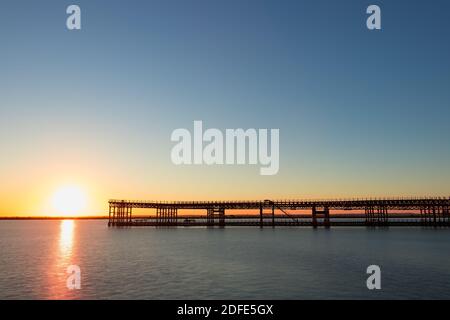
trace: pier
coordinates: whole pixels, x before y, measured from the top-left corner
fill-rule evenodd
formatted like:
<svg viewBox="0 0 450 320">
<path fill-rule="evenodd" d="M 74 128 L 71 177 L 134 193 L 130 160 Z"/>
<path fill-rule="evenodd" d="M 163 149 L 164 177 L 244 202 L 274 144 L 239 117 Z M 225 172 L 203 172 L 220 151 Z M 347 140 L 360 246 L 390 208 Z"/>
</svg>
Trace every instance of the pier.
<svg viewBox="0 0 450 320">
<path fill-rule="evenodd" d="M 450 198 L 439 197 L 429 198 L 344 199 L 326 200 L 274 200 L 240 201 L 180 201 L 168 202 L 121 200 L 110 200 L 108 226 L 115 227 L 148 226 L 162 227 L 191 226 L 217 227 L 222 228 L 228 226 L 252 226 L 260 228 L 282 226 L 304 226 L 329 228 L 333 226 L 366 226 L 370 227 L 411 226 L 450 227 Z M 133 217 L 133 209 L 152 209 L 156 213 L 147 216 L 141 215 Z M 179 215 L 179 210 L 195 210 L 201 213 L 197 215 Z M 233 210 L 239 214 L 229 213 Z"/>
</svg>

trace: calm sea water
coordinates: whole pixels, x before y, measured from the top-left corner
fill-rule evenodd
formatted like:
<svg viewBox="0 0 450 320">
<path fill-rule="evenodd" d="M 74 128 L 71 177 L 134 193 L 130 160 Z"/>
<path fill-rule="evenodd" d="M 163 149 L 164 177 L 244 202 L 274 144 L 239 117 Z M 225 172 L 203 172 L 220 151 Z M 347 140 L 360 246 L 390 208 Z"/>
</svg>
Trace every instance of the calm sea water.
<svg viewBox="0 0 450 320">
<path fill-rule="evenodd" d="M 329 230 L 302 228 L 279 228 L 275 229 L 241 228 L 212 229 L 198 228 L 157 229 L 153 228 L 116 229 L 106 227 L 106 221 L 0 221 L 0 299 L 7 299 L 193 299 L 336 299 L 389 298 L 450 298 L 450 229 L 393 228 L 376 230 L 361 228 L 333 228 Z M 382 290 L 369 291 L 366 286 L 366 267 L 373 264 L 380 265 L 382 274 Z M 68 265 L 78 265 L 81 269 L 81 290 L 69 290 L 66 286 Z"/>
</svg>

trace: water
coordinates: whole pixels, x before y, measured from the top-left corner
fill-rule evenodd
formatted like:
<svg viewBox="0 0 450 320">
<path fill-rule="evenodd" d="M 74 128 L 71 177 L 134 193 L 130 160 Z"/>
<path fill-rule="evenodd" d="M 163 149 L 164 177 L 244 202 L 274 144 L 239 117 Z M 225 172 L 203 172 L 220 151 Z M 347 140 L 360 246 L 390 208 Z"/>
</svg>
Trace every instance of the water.
<svg viewBox="0 0 450 320">
<path fill-rule="evenodd" d="M 157 229 L 153 228 L 116 229 L 106 227 L 106 221 L 0 221 L 0 299 L 209 299 L 355 299 L 406 298 L 411 299 L 450 298 L 450 229 L 395 228 L 375 230 L 363 228 L 333 228 L 328 230 L 305 228 L 279 228 L 275 229 L 241 228 L 212 229 L 198 228 Z M 380 265 L 382 273 L 382 290 L 368 290 L 366 286 L 366 267 L 373 264 Z M 81 290 L 68 290 L 66 268 L 70 265 L 79 265 L 81 269 Z"/>
</svg>

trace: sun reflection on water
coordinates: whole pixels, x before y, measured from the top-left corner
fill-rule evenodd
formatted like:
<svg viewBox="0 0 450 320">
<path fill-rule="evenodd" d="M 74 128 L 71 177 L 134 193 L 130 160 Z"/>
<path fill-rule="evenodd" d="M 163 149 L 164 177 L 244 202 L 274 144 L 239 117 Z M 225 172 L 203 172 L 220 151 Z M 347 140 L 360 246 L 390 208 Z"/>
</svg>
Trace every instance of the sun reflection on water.
<svg viewBox="0 0 450 320">
<path fill-rule="evenodd" d="M 76 222 L 73 220 L 61 220 L 59 226 L 59 232 L 57 236 L 57 243 L 55 243 L 55 249 L 53 255 L 54 258 L 50 265 L 48 276 L 48 284 L 49 290 L 47 298 L 52 299 L 63 299 L 74 298 L 75 291 L 67 289 L 66 282 L 68 275 L 66 271 L 68 266 L 75 264 L 73 260 L 74 258 L 74 252 L 75 234 Z"/>
<path fill-rule="evenodd" d="M 72 254 L 73 241 L 74 225 L 74 221 L 72 220 L 62 220 L 60 226 L 59 248 L 60 250 L 60 257 L 63 263 L 59 263 L 62 264 L 68 260 L 69 260 Z"/>
</svg>

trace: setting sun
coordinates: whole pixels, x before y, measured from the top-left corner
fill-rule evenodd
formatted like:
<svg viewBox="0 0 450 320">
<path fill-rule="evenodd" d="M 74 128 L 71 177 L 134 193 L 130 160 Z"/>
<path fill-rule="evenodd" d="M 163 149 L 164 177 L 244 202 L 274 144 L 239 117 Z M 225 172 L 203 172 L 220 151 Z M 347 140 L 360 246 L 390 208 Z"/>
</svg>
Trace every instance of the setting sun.
<svg viewBox="0 0 450 320">
<path fill-rule="evenodd" d="M 53 207 L 57 210 L 59 215 L 77 215 L 81 213 L 81 211 L 85 209 L 86 203 L 86 197 L 84 192 L 80 188 L 73 186 L 67 186 L 61 188 L 54 193 L 53 198 Z"/>
</svg>

